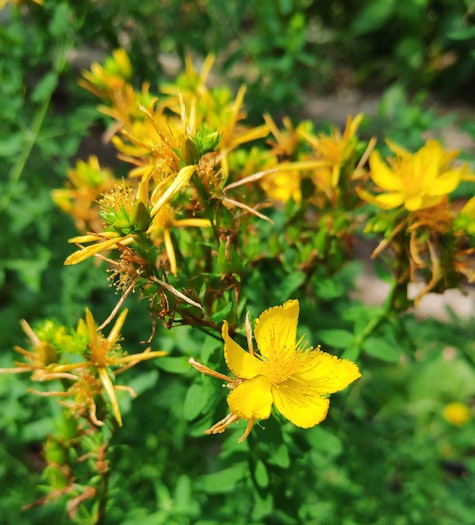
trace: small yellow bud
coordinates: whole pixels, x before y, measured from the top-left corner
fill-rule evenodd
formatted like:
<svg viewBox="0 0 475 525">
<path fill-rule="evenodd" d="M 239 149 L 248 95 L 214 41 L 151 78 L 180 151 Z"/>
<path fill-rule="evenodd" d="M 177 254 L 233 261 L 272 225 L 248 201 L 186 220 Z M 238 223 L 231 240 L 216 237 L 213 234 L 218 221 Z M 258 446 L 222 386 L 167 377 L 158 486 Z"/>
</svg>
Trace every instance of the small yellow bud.
<svg viewBox="0 0 475 525">
<path fill-rule="evenodd" d="M 446 421 L 453 425 L 463 425 L 471 419 L 471 415 L 469 407 L 463 403 L 456 402 L 450 403 L 445 406 L 442 413 L 443 416 Z"/>
</svg>

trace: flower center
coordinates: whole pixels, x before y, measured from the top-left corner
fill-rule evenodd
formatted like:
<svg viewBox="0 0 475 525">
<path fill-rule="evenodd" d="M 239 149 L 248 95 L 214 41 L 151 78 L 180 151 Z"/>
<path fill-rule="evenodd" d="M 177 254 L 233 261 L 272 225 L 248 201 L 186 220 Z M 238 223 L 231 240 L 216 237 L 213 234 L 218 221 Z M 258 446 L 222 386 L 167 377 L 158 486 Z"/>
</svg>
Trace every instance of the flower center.
<svg viewBox="0 0 475 525">
<path fill-rule="evenodd" d="M 299 371 L 305 364 L 310 356 L 308 352 L 300 350 L 298 343 L 295 348 L 290 351 L 285 349 L 279 352 L 277 352 L 266 362 L 264 362 L 262 374 L 267 377 L 270 383 L 275 384 L 281 383 L 289 378 Z"/>
</svg>

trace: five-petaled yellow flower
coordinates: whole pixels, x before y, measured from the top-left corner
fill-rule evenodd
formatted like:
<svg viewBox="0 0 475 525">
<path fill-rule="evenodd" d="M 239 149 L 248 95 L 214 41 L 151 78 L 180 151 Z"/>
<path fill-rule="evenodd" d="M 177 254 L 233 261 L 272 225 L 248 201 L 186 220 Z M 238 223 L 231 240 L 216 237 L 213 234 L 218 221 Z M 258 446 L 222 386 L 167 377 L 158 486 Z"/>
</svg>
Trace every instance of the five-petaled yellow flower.
<svg viewBox="0 0 475 525">
<path fill-rule="evenodd" d="M 416 211 L 437 205 L 443 198 L 457 187 L 466 169 L 466 165 L 456 168 L 451 166 L 451 161 L 458 155 L 458 151 L 446 152 L 436 140 L 429 140 L 423 147 L 413 154 L 394 143 L 387 141 L 388 145 L 397 156 L 388 159 L 388 165 L 383 161 L 377 151 L 372 152 L 369 160 L 372 181 L 385 192 L 374 196 L 363 190 L 359 192 L 361 198 L 378 206 L 383 209 L 391 209 L 403 205 L 408 211 Z"/>
<path fill-rule="evenodd" d="M 281 306 L 274 307 L 264 311 L 256 321 L 255 336 L 259 352 L 254 352 L 252 345 L 252 335 L 248 323 L 247 330 L 249 351 L 247 352 L 229 336 L 228 324 L 224 322 L 222 332 L 225 343 L 224 352 L 227 365 L 236 378 L 231 378 L 215 372 L 197 362 L 192 358 L 189 362 L 200 371 L 225 380 L 231 390 L 227 400 L 230 410 L 230 414 L 207 431 L 207 433 L 221 433 L 232 423 L 242 418 L 249 422 L 241 441 L 249 435 L 255 420 L 269 418 L 273 405 L 286 418 L 298 427 L 309 428 L 318 424 L 326 417 L 329 406 L 327 395 L 341 390 L 361 376 L 358 366 L 347 359 L 340 359 L 317 348 L 306 348 L 302 338 L 297 340 L 297 326 L 299 311 L 299 304 L 297 300 L 289 300 Z"/>
</svg>

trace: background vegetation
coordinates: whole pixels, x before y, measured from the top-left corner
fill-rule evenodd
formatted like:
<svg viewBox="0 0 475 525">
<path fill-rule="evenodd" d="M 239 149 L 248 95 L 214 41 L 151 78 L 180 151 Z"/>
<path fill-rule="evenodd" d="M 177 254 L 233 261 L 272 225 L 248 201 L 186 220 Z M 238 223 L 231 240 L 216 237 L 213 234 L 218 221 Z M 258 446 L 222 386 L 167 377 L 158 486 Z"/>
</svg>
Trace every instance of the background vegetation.
<svg viewBox="0 0 475 525">
<path fill-rule="evenodd" d="M 0 260 L 0 367 L 13 366 L 12 347 L 25 341 L 18 320 L 25 318 L 32 323 L 47 316 L 72 326 L 90 305 L 100 318 L 105 318 L 118 299 L 92 260 L 63 270 L 62 264 L 72 250 L 66 241 L 77 233 L 73 223 L 51 201 L 51 190 L 62 186 L 74 161 L 96 152 L 104 164 L 123 170 L 101 137 L 107 123 L 96 110 L 96 99 L 76 84 L 82 69 L 119 47 L 127 49 L 135 70 L 134 83 L 150 82 L 154 88 L 169 79 L 170 65 L 182 67 L 187 51 L 199 62 L 210 52 L 216 53 L 215 75 L 236 90 L 243 81 L 248 87 L 245 102 L 250 122 L 260 122 L 264 111 L 278 117 L 303 115 L 308 98 L 357 88 L 381 98 L 377 113 L 367 118 L 362 134 L 395 139 L 410 150 L 422 146 L 424 133 L 435 132 L 450 121 L 475 138 L 475 125 L 454 112 L 441 116 L 427 102 L 474 104 L 475 58 L 474 5 L 468 0 L 341 1 L 281 0 L 250 2 L 244 0 L 195 2 L 182 0 L 128 2 L 124 0 L 44 1 L 43 6 L 28 2 L 5 6 L 0 12 L 0 213 L 2 254 Z M 364 377 L 347 396 L 334 397 L 327 421 L 308 432 L 270 420 L 241 446 L 234 431 L 223 436 L 203 437 L 204 422 L 198 418 L 207 403 L 218 405 L 213 379 L 197 377 L 182 357 L 207 351 L 218 367 L 222 344 L 183 327 L 158 333 L 155 345 L 174 356 L 143 364 L 130 372 L 138 398 L 123 405 L 124 427 L 114 439 L 111 455 L 111 498 L 106 524 L 261 524 L 334 523 L 352 525 L 471 524 L 474 497 L 475 322 L 451 315 L 446 323 L 407 314 L 395 322 L 387 322 L 364 353 Z M 55 402 L 27 394 L 28 381 L 20 376 L 0 375 L 0 440 L 0 514 L 15 524 L 67 523 L 63 502 L 21 510 L 42 495 L 44 461 L 41 446 L 56 422 Z M 331 277 L 323 267 L 314 280 L 314 299 L 301 298 L 302 322 L 312 339 L 339 355 L 364 323 L 381 311 L 350 299 L 362 266 L 353 261 Z M 299 283 L 264 265 L 262 274 L 243 288 L 255 314 L 298 293 Z M 149 319 L 143 303 L 131 301 L 125 341 L 140 341 L 150 333 Z M 455 401 L 469 407 L 471 416 L 464 424 L 454 425 L 443 417 L 444 406 Z M 154 388 L 158 381 L 167 396 L 156 396 Z M 461 187 L 460 198 L 471 196 L 468 186 Z M 474 165 L 469 150 L 463 157 Z M 285 254 L 290 264 L 295 254 Z"/>
</svg>

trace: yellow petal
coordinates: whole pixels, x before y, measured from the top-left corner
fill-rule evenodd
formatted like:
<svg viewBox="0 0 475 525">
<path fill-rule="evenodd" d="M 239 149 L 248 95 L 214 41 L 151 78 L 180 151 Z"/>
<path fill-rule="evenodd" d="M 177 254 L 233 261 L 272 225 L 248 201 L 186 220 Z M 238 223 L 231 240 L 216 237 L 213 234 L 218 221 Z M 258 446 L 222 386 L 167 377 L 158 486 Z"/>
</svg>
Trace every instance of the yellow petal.
<svg viewBox="0 0 475 525">
<path fill-rule="evenodd" d="M 413 155 L 411 162 L 414 177 L 418 179 L 417 183 L 421 187 L 427 187 L 434 183 L 440 170 L 441 154 L 442 152 L 440 146 L 436 143 L 430 142 L 432 143 L 428 143 Z"/>
<path fill-rule="evenodd" d="M 89 257 L 97 254 L 102 251 L 113 247 L 120 243 L 124 244 L 124 241 L 131 239 L 130 235 L 119 238 L 121 237 L 106 240 L 89 246 L 83 249 L 77 251 L 68 256 L 64 263 L 66 265 L 73 265 L 83 261 Z"/>
<path fill-rule="evenodd" d="M 378 195 L 374 197 L 374 204 L 375 204 L 382 209 L 386 210 L 395 208 L 402 205 L 404 202 L 404 195 L 399 192 L 391 192 L 389 193 L 385 193 Z"/>
<path fill-rule="evenodd" d="M 418 195 L 416 196 L 407 198 L 405 204 L 406 209 L 410 211 L 415 211 L 420 210 L 434 206 L 442 200 L 442 196 L 433 196 L 433 197 L 425 195 Z"/>
<path fill-rule="evenodd" d="M 468 201 L 467 201 L 463 207 L 460 212 L 461 215 L 466 215 L 470 218 L 475 218 L 475 196 Z"/>
<path fill-rule="evenodd" d="M 68 239 L 68 243 L 82 243 L 89 242 L 98 241 L 102 239 L 107 239 L 118 238 L 121 236 L 116 232 L 101 232 L 101 235 L 95 234 L 90 234 L 78 236 Z"/>
<path fill-rule="evenodd" d="M 407 158 L 411 157 L 412 153 L 407 150 L 389 139 L 387 139 L 386 142 L 392 152 L 399 156 L 403 158 Z"/>
<path fill-rule="evenodd" d="M 107 340 L 111 346 L 115 345 L 119 340 L 121 336 L 120 332 L 123 326 L 128 313 L 128 309 L 126 307 L 121 313 L 117 319 L 107 338 Z"/>
<path fill-rule="evenodd" d="M 164 204 L 174 195 L 179 192 L 185 187 L 187 186 L 190 180 L 196 169 L 196 165 L 188 165 L 181 169 L 171 184 L 154 205 L 150 213 L 152 217 L 157 214 Z"/>
<path fill-rule="evenodd" d="M 177 276 L 177 267 L 176 256 L 170 232 L 168 228 L 163 231 L 164 245 L 165 243 L 165 249 L 168 259 L 170 266 L 170 270 L 173 275 Z"/>
<path fill-rule="evenodd" d="M 362 120 L 364 116 L 361 112 L 354 117 L 354 118 L 350 115 L 347 116 L 346 125 L 343 135 L 342 140 L 346 143 L 355 135 Z"/>
<path fill-rule="evenodd" d="M 266 419 L 270 416 L 272 404 L 271 386 L 268 380 L 263 376 L 259 376 L 245 381 L 236 387 L 229 395 L 227 399 L 231 412 L 242 418 L 247 419 L 255 418 L 258 419 Z"/>
<path fill-rule="evenodd" d="M 452 169 L 446 172 L 437 177 L 432 186 L 428 190 L 429 195 L 444 195 L 448 194 L 454 190 L 458 186 L 460 179 L 461 174 L 459 170 Z"/>
<path fill-rule="evenodd" d="M 195 218 L 190 218 L 188 219 L 182 219 L 176 220 L 173 222 L 173 226 L 178 227 L 211 227 L 212 225 L 211 221 L 209 219 Z"/>
<path fill-rule="evenodd" d="M 93 316 L 91 312 L 87 307 L 85 317 L 87 329 L 89 337 L 89 339 L 88 343 L 95 345 L 97 340 L 97 327 Z"/>
<path fill-rule="evenodd" d="M 122 420 L 120 410 L 115 392 L 115 390 L 109 375 L 106 369 L 100 366 L 97 370 L 100 379 L 103 385 L 107 395 L 111 403 L 112 412 L 119 426 L 122 426 Z"/>
<path fill-rule="evenodd" d="M 272 386 L 272 393 L 275 406 L 283 416 L 297 426 L 303 428 L 309 428 L 314 426 L 324 420 L 327 414 L 329 406 L 329 400 L 317 394 L 302 388 L 301 384 L 290 379 L 280 384 Z"/>
<path fill-rule="evenodd" d="M 281 306 L 271 308 L 263 312 L 256 321 L 255 330 L 255 337 L 260 353 L 268 359 L 275 358 L 276 354 L 283 353 L 295 350 L 296 339 L 299 310 L 299 302 L 296 300 L 289 300 Z"/>
<path fill-rule="evenodd" d="M 350 360 L 342 359 L 322 351 L 318 350 L 313 350 L 308 359 L 298 373 L 292 375 L 292 379 L 302 384 L 307 385 L 313 390 L 321 394 L 330 394 L 342 390 L 361 376 L 358 366 Z"/>
<path fill-rule="evenodd" d="M 401 191 L 401 178 L 394 173 L 382 160 L 378 152 L 377 151 L 373 151 L 370 156 L 370 160 L 369 160 L 371 171 L 371 177 L 375 184 L 384 190 L 393 191 Z"/>
<path fill-rule="evenodd" d="M 401 192 L 384 193 L 376 196 L 371 194 L 364 189 L 358 188 L 357 191 L 358 195 L 361 199 L 374 205 L 384 210 L 392 209 L 401 205 L 404 203 L 404 196 Z"/>
<path fill-rule="evenodd" d="M 263 365 L 261 361 L 246 351 L 239 345 L 235 341 L 230 338 L 228 331 L 228 324 L 224 320 L 222 330 L 222 335 L 225 342 L 224 351 L 225 359 L 228 367 L 235 376 L 244 379 L 250 379 L 256 376 L 261 372 Z"/>
</svg>

